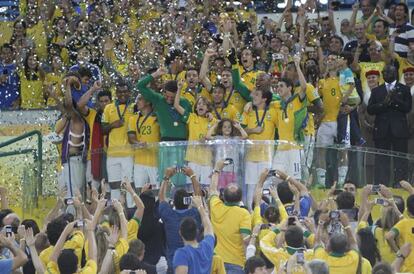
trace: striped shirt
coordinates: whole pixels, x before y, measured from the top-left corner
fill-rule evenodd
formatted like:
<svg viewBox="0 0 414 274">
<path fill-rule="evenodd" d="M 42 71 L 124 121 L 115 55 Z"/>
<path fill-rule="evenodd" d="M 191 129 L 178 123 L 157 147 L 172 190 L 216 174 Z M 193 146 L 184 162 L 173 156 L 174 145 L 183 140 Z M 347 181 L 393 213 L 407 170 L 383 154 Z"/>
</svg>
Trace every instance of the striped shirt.
<svg viewBox="0 0 414 274">
<path fill-rule="evenodd" d="M 410 42 L 414 42 L 414 26 L 408 23 L 403 24 L 405 25 L 398 26 L 394 26 L 397 30 L 399 34 L 395 39 L 395 44 L 394 49 L 397 54 L 401 57 L 402 57 L 406 58 L 409 50 L 409 44 Z"/>
</svg>

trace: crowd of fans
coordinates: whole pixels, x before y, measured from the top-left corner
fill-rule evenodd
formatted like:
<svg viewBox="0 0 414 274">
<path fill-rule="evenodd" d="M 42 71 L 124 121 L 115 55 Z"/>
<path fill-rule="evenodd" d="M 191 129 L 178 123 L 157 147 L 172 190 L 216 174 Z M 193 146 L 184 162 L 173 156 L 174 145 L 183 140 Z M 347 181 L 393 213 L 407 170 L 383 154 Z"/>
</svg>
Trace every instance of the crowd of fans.
<svg viewBox="0 0 414 274">
<path fill-rule="evenodd" d="M 88 2 L 27 0 L 20 3 L 20 15 L 14 22 L 11 38 L 1 46 L 0 83 L 0 110 L 56 109 L 62 113 L 49 140 L 57 144 L 60 157 L 58 165 L 60 199 L 40 226 L 33 220 L 22 220 L 8 208 L 6 191 L 2 189 L 0 273 L 292 273 L 389 273 L 414 271 L 413 235 L 414 189 L 409 182 L 413 164 L 403 157 L 393 159 L 380 154 L 375 157 L 375 173 L 371 182 L 353 182 L 347 179 L 349 162 L 345 150 L 335 154 L 337 183 L 327 178 L 327 167 L 332 160 L 328 146 L 368 146 L 405 153 L 414 151 L 412 88 L 414 84 L 414 26 L 409 23 L 409 9 L 405 3 L 391 4 L 386 15 L 383 1 L 363 0 L 352 7 L 352 17 L 340 22 L 340 30 L 336 30 L 334 5 L 329 5 L 326 16 L 319 16 L 319 1 L 309 0 L 299 7 L 294 21 L 291 0 L 277 22 L 265 16 L 259 23 L 251 2 L 199 1 L 92 1 Z M 330 189 L 327 200 L 316 201 L 307 190 L 314 172 L 316 183 Z M 406 200 L 392 194 L 388 186 L 405 189 L 410 194 Z M 371 209 L 380 205 L 381 218 L 372 221 Z M 361 204 L 356 206 L 356 187 L 368 184 L 361 190 Z M 257 142 L 241 151 L 244 140 Z M 316 142 L 318 157 L 312 156 Z M 181 146 L 178 141 L 191 141 Z"/>
</svg>

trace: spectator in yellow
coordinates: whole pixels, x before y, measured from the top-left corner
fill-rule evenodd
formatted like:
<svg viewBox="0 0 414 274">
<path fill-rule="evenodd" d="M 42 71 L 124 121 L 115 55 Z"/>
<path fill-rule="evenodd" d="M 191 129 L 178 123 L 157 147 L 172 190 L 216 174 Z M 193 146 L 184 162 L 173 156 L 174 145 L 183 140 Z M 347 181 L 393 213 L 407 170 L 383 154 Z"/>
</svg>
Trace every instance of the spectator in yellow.
<svg viewBox="0 0 414 274">
<path fill-rule="evenodd" d="M 44 76 L 41 72 L 39 66 L 39 62 L 36 54 L 30 52 L 25 59 L 23 65 L 19 71 L 21 95 L 21 109 L 37 109 L 44 108 L 45 104 L 45 101 L 43 89 L 43 84 Z"/>
</svg>

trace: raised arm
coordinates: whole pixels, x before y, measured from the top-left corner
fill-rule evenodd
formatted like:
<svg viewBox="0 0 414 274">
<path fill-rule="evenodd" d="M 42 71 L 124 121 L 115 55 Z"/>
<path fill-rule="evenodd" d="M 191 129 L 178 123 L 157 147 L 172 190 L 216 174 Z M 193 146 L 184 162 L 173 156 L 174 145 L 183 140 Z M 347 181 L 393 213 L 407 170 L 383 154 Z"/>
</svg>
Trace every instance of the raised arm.
<svg viewBox="0 0 414 274">
<path fill-rule="evenodd" d="M 57 263 L 57 260 L 63 248 L 64 244 L 66 241 L 67 237 L 71 234 L 74 229 L 74 227 L 77 222 L 77 220 L 76 220 L 68 224 L 67 225 L 61 234 L 58 240 L 53 249 L 53 251 L 49 259 L 51 261 Z"/>
<path fill-rule="evenodd" d="M 245 140 L 248 139 L 248 135 L 246 131 L 241 125 L 239 122 L 235 121 L 233 121 L 233 123 L 234 127 L 240 131 L 241 137 L 241 138 Z"/>
<path fill-rule="evenodd" d="M 89 260 L 95 261 L 97 264 L 97 245 L 95 235 L 95 227 L 93 223 L 92 222 L 88 220 L 84 220 L 84 221 L 86 224 L 86 229 L 87 233 L 86 237 L 89 245 L 88 246 L 88 256 Z"/>
<path fill-rule="evenodd" d="M 196 196 L 202 196 L 202 189 L 200 184 L 197 178 L 197 176 L 191 168 L 187 166 L 186 165 L 183 169 L 185 175 L 190 178 L 193 188 L 195 197 Z"/>
<path fill-rule="evenodd" d="M 300 84 L 300 91 L 299 95 L 301 100 L 303 100 L 306 96 L 306 91 L 307 85 L 305 77 L 301 69 L 300 63 L 301 59 L 301 57 L 299 54 L 294 56 L 294 61 Z"/>
<path fill-rule="evenodd" d="M 163 67 L 159 67 L 158 70 L 150 75 L 148 75 L 138 81 L 137 86 L 136 86 L 143 96 L 145 100 L 150 102 L 154 104 L 158 102 L 162 97 L 160 94 L 152 90 L 151 88 L 147 87 L 148 84 L 155 79 L 156 79 L 167 73 L 167 70 Z"/>
<path fill-rule="evenodd" d="M 94 93 L 102 89 L 102 83 L 99 81 L 95 81 L 92 87 L 83 95 L 82 96 L 77 103 L 78 108 L 82 115 L 86 116 L 88 114 L 88 110 L 87 105 Z"/>
<path fill-rule="evenodd" d="M 210 81 L 208 77 L 209 67 L 210 58 L 217 55 L 217 53 L 212 49 L 207 49 L 204 54 L 203 62 L 202 62 L 199 74 L 199 76 L 205 88 L 210 91 L 212 88 L 211 82 Z"/>
<path fill-rule="evenodd" d="M 113 203 L 114 207 L 116 210 L 119 216 L 120 222 L 120 238 L 127 240 L 128 232 L 128 227 L 127 229 L 128 223 L 128 222 L 125 215 L 122 204 L 117 200 L 114 200 Z"/>
<path fill-rule="evenodd" d="M 220 160 L 216 162 L 215 167 L 212 174 L 209 192 L 209 195 L 218 195 L 218 183 L 220 174 L 224 167 L 224 161 L 222 160 Z"/>
<path fill-rule="evenodd" d="M 135 218 L 141 221 L 144 213 L 145 207 L 144 203 L 143 202 L 139 196 L 137 195 L 130 182 L 128 178 L 124 178 L 124 180 L 122 183 L 127 191 L 133 198 L 136 208 L 134 215 Z"/>
<path fill-rule="evenodd" d="M 213 227 L 210 220 L 205 208 L 204 208 L 201 196 L 196 195 L 198 196 L 193 196 L 192 201 L 195 208 L 197 208 L 198 211 L 200 215 L 203 227 L 204 227 L 204 236 L 210 235 L 214 237 L 214 234 Z"/>
<path fill-rule="evenodd" d="M 357 1 L 352 7 L 352 13 L 350 21 L 350 28 L 353 29 L 354 29 L 354 27 L 356 23 L 356 19 L 359 8 L 359 1 Z"/>
<path fill-rule="evenodd" d="M 166 200 L 166 193 L 168 186 L 168 185 L 170 182 L 171 177 L 175 174 L 175 169 L 174 167 L 170 167 L 166 169 L 164 173 L 164 177 L 159 191 L 159 198 L 160 202 L 165 202 Z"/>
<path fill-rule="evenodd" d="M 218 124 L 218 122 L 216 122 L 213 126 L 208 129 L 208 131 L 206 135 L 206 139 L 208 140 L 212 140 L 214 139 L 214 135 L 215 135 Z"/>
<path fill-rule="evenodd" d="M 358 247 L 357 242 L 350 226 L 348 218 L 346 214 L 342 212 L 340 212 L 340 220 L 348 237 L 348 239 L 349 247 L 352 249 L 358 250 Z"/>
<path fill-rule="evenodd" d="M 182 88 L 184 84 L 184 82 L 183 80 L 179 80 L 178 85 L 177 91 L 175 97 L 174 103 L 174 107 L 177 111 L 179 114 L 184 115 L 185 111 L 185 109 L 180 105 L 181 91 Z"/>
<path fill-rule="evenodd" d="M 29 229 L 25 230 L 25 238 L 26 244 L 28 247 L 30 251 L 31 259 L 36 271 L 36 273 L 41 274 L 43 274 L 45 271 L 45 267 L 41 261 L 37 252 L 35 245 L 35 237 L 34 237 L 32 228 L 27 228 Z"/>
</svg>

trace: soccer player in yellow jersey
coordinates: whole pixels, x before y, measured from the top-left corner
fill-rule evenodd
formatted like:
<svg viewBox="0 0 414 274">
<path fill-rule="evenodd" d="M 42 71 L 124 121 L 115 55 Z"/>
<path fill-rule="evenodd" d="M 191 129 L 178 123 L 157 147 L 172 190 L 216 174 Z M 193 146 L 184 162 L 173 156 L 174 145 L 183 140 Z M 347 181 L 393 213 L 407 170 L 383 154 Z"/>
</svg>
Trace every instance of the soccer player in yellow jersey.
<svg viewBox="0 0 414 274">
<path fill-rule="evenodd" d="M 183 98 L 187 99 L 190 103 L 192 107 L 193 107 L 198 97 L 202 96 L 206 98 L 211 101 L 211 94 L 200 84 L 198 72 L 195 68 L 189 68 L 186 73 L 186 82 L 183 86 L 181 92 Z"/>
<path fill-rule="evenodd" d="M 250 140 L 265 141 L 273 141 L 275 137 L 275 132 L 277 125 L 277 114 L 275 109 L 269 106 L 272 99 L 272 94 L 269 90 L 265 91 L 257 89 L 252 92 L 252 100 L 253 108 L 248 112 L 244 112 L 242 116 L 241 123 L 249 137 Z M 264 168 L 270 168 L 273 155 L 273 144 L 257 144 L 253 147 L 248 148 L 246 159 L 245 174 L 245 183 L 247 187 L 247 191 L 246 195 L 247 205 L 250 209 L 257 179 Z"/>
<path fill-rule="evenodd" d="M 116 96 L 117 98 L 114 103 L 108 104 L 105 108 L 102 118 L 103 132 L 108 135 L 109 140 L 108 144 L 107 159 L 108 182 L 111 189 L 111 199 L 120 199 L 120 183 L 122 179 L 126 177 L 132 181 L 133 164 L 132 151 L 128 139 L 128 123 L 129 119 L 133 114 L 133 106 L 130 100 L 130 91 L 125 82 L 119 82 L 116 88 Z M 128 206 L 132 206 L 132 198 L 127 194 Z"/>
<path fill-rule="evenodd" d="M 151 184 L 154 188 L 158 188 L 158 176 L 157 159 L 158 151 L 155 144 L 160 141 L 160 131 L 156 116 L 153 111 L 152 104 L 144 99 L 141 95 L 138 95 L 137 100 L 137 108 L 140 111 L 129 119 L 128 132 L 128 136 L 129 142 L 135 147 L 134 166 L 134 183 L 136 188 L 142 188 L 147 183 Z"/>
<path fill-rule="evenodd" d="M 273 103 L 277 113 L 277 126 L 280 144 L 279 142 L 273 161 L 272 169 L 280 170 L 290 175 L 299 180 L 301 179 L 301 149 L 297 144 L 304 141 L 304 132 L 307 116 L 306 94 L 305 92 L 307 87 L 305 78 L 300 67 L 300 56 L 298 55 L 294 57 L 296 69 L 299 77 L 300 86 L 300 90 L 295 93 L 293 83 L 286 78 L 282 78 L 277 85 L 277 92 L 280 96 L 280 100 Z M 286 144 L 283 142 L 290 142 Z"/>
<path fill-rule="evenodd" d="M 217 120 L 221 120 L 225 118 L 237 122 L 240 120 L 240 114 L 236 108 L 232 105 L 227 102 L 229 101 L 225 101 L 226 88 L 221 84 L 218 84 L 213 87 L 212 98 L 213 96 L 213 109 L 212 113 Z"/>
<path fill-rule="evenodd" d="M 411 249 L 414 245 L 414 198 L 414 194 L 411 194 L 406 201 L 408 217 L 401 220 L 386 234 L 386 238 L 391 247 L 397 254 L 397 258 L 401 258 L 403 260 L 403 264 L 400 270 L 402 272 L 410 272 L 414 270 L 414 252 L 412 252 L 405 258 L 398 250 L 397 242 L 400 247 L 405 243 L 411 243 Z"/>
<path fill-rule="evenodd" d="M 258 75 L 262 72 L 255 69 L 254 66 L 254 61 L 253 54 L 252 50 L 248 48 L 244 48 L 241 53 L 241 57 L 239 69 L 242 81 L 246 85 L 249 90 L 253 90 L 256 86 L 256 80 Z"/>
<path fill-rule="evenodd" d="M 333 145 L 337 136 L 337 119 L 341 105 L 342 97 L 337 69 L 337 55 L 329 55 L 326 62 L 327 70 L 327 76 L 319 81 L 319 89 L 318 91 L 323 101 L 324 109 L 322 120 L 317 132 L 316 143 L 319 147 Z M 325 154 L 326 150 L 320 147 L 319 152 L 317 174 L 318 183 L 325 186 L 325 177 L 326 171 Z"/>
</svg>

